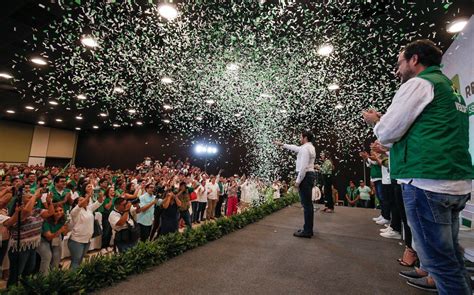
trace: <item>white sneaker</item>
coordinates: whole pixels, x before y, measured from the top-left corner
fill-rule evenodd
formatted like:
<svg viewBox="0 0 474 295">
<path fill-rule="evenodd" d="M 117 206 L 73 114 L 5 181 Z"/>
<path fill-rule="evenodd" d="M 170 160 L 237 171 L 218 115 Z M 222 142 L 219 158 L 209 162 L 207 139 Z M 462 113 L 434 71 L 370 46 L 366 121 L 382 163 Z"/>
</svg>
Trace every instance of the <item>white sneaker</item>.
<svg viewBox="0 0 474 295">
<path fill-rule="evenodd" d="M 377 221 L 381 220 L 383 218 L 384 217 L 380 215 L 380 216 L 373 218 L 371 219 L 376 222 Z"/>
<path fill-rule="evenodd" d="M 393 230 L 389 225 L 388 227 L 380 229 L 380 232 L 388 232 Z"/>
<path fill-rule="evenodd" d="M 390 222 L 390 221 L 383 218 L 382 219 L 376 222 L 376 224 L 382 225 L 389 224 Z"/>
<path fill-rule="evenodd" d="M 401 239 L 401 234 L 397 232 L 392 230 L 393 231 L 389 231 L 384 233 L 380 233 L 380 237 L 381 236 L 385 238 L 396 239 Z"/>
</svg>

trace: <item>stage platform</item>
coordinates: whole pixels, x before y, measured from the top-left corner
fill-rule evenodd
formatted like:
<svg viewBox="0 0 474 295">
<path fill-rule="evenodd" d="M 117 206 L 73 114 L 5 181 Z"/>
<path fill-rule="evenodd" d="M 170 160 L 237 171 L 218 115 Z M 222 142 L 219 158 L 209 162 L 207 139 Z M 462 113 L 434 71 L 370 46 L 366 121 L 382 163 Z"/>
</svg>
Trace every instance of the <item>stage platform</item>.
<svg viewBox="0 0 474 295">
<path fill-rule="evenodd" d="M 401 256 L 404 248 L 398 240 L 386 239 L 378 235 L 380 227 L 371 220 L 378 215 L 379 210 L 342 207 L 336 207 L 336 213 L 330 214 L 316 212 L 315 235 L 312 239 L 294 238 L 292 233 L 302 226 L 303 214 L 301 206 L 296 204 L 269 216 L 258 222 L 206 245 L 188 252 L 142 274 L 130 277 L 126 281 L 100 291 L 101 294 L 384 294 L 428 294 L 408 286 L 403 278 L 399 277 L 398 271 L 408 269 L 399 265 L 396 259 Z"/>
</svg>

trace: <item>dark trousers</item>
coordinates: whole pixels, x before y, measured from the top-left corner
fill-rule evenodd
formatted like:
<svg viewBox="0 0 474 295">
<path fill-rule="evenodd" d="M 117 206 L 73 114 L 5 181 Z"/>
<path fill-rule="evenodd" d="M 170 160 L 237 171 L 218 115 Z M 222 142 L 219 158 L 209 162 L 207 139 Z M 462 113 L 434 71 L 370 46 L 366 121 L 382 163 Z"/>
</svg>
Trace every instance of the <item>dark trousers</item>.
<svg viewBox="0 0 474 295">
<path fill-rule="evenodd" d="M 197 221 L 198 221 L 199 206 L 199 202 L 197 201 L 193 201 L 195 202 L 191 202 L 192 210 L 192 223 L 196 222 Z"/>
<path fill-rule="evenodd" d="M 146 226 L 141 224 L 139 224 L 140 228 L 140 240 L 144 242 L 148 240 L 149 239 L 152 227 L 150 224 L 150 226 Z"/>
<path fill-rule="evenodd" d="M 197 221 L 204 221 L 204 215 L 207 204 L 207 202 L 197 202 L 199 203 L 198 208 L 198 212 Z"/>
<path fill-rule="evenodd" d="M 117 249 L 118 253 L 122 253 L 127 251 L 129 249 L 133 247 L 137 244 L 138 241 L 132 242 L 122 242 L 115 240 L 115 245 Z"/>
<path fill-rule="evenodd" d="M 397 202 L 396 198 L 395 191 L 396 182 L 392 181 L 392 184 L 383 185 L 384 205 L 388 207 L 390 211 L 391 215 L 390 221 L 391 219 L 391 221 L 390 225 L 394 231 L 401 232 L 401 219 L 399 211 L 397 206 Z"/>
<path fill-rule="evenodd" d="M 359 199 L 358 204 L 357 202 L 357 207 L 366 208 L 370 207 L 369 206 L 369 204 L 370 200 L 365 200 Z"/>
<path fill-rule="evenodd" d="M 106 248 L 110 246 L 110 242 L 112 237 L 112 229 L 110 224 L 108 220 L 110 214 L 102 213 L 102 229 L 101 244 L 101 248 Z"/>
<path fill-rule="evenodd" d="M 314 214 L 314 210 L 312 202 L 312 190 L 316 176 L 316 173 L 312 172 L 307 172 L 303 180 L 299 186 L 299 193 L 302 206 L 304 210 L 304 223 L 303 232 L 309 234 L 313 234 Z M 332 200 L 332 195 L 331 198 Z"/>
<path fill-rule="evenodd" d="M 412 248 L 412 233 L 407 221 L 407 217 L 404 204 L 402 191 L 401 186 L 402 185 L 395 184 L 394 187 L 394 193 L 397 207 L 403 227 L 404 233 L 404 240 L 407 247 Z"/>
<path fill-rule="evenodd" d="M 324 198 L 326 201 L 326 207 L 333 210 L 334 208 L 334 202 L 332 196 L 332 175 L 330 174 L 323 174 L 323 179 L 324 193 L 323 191 Z"/>
<path fill-rule="evenodd" d="M 9 278 L 7 283 L 7 287 L 14 285 L 18 280 L 19 276 L 27 276 L 33 273 L 35 267 L 36 261 L 36 249 L 31 249 L 20 251 L 13 251 L 11 248 L 8 253 L 10 262 L 9 274 Z"/>
<path fill-rule="evenodd" d="M 191 217 L 189 211 L 190 210 L 186 210 L 178 212 L 180 213 L 180 219 L 181 217 L 184 221 L 187 227 L 190 228 L 192 227 L 191 222 Z"/>
<path fill-rule="evenodd" d="M 217 218 L 222 216 L 222 206 L 224 202 L 227 197 L 227 195 L 220 195 L 218 200 L 216 204 L 215 213 L 215 217 Z"/>
</svg>

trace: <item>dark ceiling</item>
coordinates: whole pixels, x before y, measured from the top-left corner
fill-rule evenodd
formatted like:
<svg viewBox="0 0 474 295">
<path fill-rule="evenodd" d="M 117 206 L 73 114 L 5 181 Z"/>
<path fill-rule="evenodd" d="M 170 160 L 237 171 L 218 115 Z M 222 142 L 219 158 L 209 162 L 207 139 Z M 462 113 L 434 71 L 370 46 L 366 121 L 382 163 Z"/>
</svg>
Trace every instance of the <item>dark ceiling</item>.
<svg viewBox="0 0 474 295">
<path fill-rule="evenodd" d="M 47 102 L 62 94 L 55 92 L 48 93 L 44 87 L 36 92 L 35 84 L 47 85 L 43 77 L 55 72 L 63 65 L 54 64 L 56 60 L 69 52 L 58 48 L 41 48 L 42 40 L 37 39 L 45 36 L 44 32 L 51 30 L 50 24 L 61 22 L 69 13 L 72 18 L 80 17 L 81 13 L 80 8 L 88 1 L 80 0 L 71 1 L 49 0 L 17 0 L 4 2 L 0 11 L 0 34 L 2 38 L 0 45 L 0 72 L 9 72 L 16 78 L 8 80 L 0 78 L 0 119 L 20 121 L 36 124 L 40 120 L 45 121 L 47 126 L 70 129 L 81 126 L 83 131 L 97 125 L 103 128 L 111 128 L 117 115 L 119 124 L 132 125 L 139 119 L 147 125 L 162 127 L 164 118 L 172 117 L 173 110 L 164 110 L 163 105 L 168 101 L 173 101 L 176 97 L 154 101 L 152 111 L 143 113 L 143 118 L 136 116 L 129 118 L 120 117 L 119 111 L 123 111 L 126 106 L 117 109 L 104 100 L 97 99 L 97 103 L 93 103 L 81 105 L 73 93 L 80 93 L 80 86 L 76 85 L 74 75 L 61 72 L 60 81 L 52 80 L 60 91 L 64 90 L 59 84 L 69 85 L 70 93 L 60 100 L 58 106 L 52 106 Z M 367 18 L 382 17 L 397 14 L 397 6 L 407 2 L 411 5 L 410 9 L 404 8 L 402 14 L 411 13 L 417 16 L 406 21 L 402 18 L 391 26 L 403 28 L 404 32 L 419 30 L 416 35 L 433 39 L 445 50 L 450 44 L 453 36 L 445 32 L 446 24 L 455 18 L 469 16 L 474 12 L 473 0 L 451 1 L 434 1 L 352 1 L 357 4 L 348 5 L 348 1 L 319 1 L 320 2 L 342 2 L 352 10 L 339 10 L 337 4 L 327 10 L 335 27 L 345 23 L 352 17 L 345 12 L 359 10 L 358 18 Z M 255 1 L 272 8 L 285 3 L 285 9 L 298 11 L 298 6 L 318 1 Z M 44 67 L 33 66 L 27 59 L 40 53 L 51 60 L 50 64 Z M 137 13 L 138 9 L 145 9 L 150 6 L 150 1 L 134 1 L 135 10 L 131 9 L 130 14 Z M 208 121 L 216 120 L 212 112 L 207 109 L 202 111 Z M 430 12 L 424 9 L 426 5 L 432 5 L 437 2 L 438 10 Z M 286 31 L 273 30 L 276 38 L 284 38 Z M 292 22 L 291 14 L 285 14 L 279 22 Z M 304 22 L 296 16 L 295 24 L 303 27 L 300 32 L 304 32 Z M 94 60 L 84 51 L 82 55 L 85 60 Z M 135 108 L 146 108 L 147 104 L 136 103 Z M 110 116 L 103 118 L 99 116 L 99 112 L 107 112 Z M 168 46 L 161 40 L 157 40 L 157 46 Z M 133 98 L 134 102 L 144 93 L 145 89 Z M 73 9 L 64 10 L 65 2 Z M 263 57 L 271 56 L 272 52 L 264 52 Z M 234 18 L 227 21 L 237 23 L 241 21 Z M 188 16 L 188 22 L 199 16 Z M 185 1 L 178 1 L 178 5 L 187 5 Z M 33 106 L 34 110 L 24 109 L 28 105 Z M 83 120 L 76 120 L 77 115 L 83 116 Z M 147 82 L 136 87 L 145 88 Z M 6 110 L 15 110 L 14 114 L 7 113 Z M 78 39 L 74 46 L 81 47 Z M 63 122 L 56 122 L 55 118 L 61 118 Z M 120 34 L 113 36 L 120 40 Z M 185 95 L 186 91 L 178 94 Z M 392 48 L 395 52 L 399 48 Z M 199 1 L 186 1 L 192 3 Z M 418 23 L 413 23 L 414 18 Z M 194 86 L 190 83 L 187 87 Z"/>
</svg>

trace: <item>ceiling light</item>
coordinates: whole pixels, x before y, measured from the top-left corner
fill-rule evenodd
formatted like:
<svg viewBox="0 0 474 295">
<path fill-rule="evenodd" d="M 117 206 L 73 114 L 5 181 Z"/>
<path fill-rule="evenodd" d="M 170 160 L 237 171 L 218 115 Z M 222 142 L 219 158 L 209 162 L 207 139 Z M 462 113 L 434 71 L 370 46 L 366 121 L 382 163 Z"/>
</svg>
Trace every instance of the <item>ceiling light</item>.
<svg viewBox="0 0 474 295">
<path fill-rule="evenodd" d="M 331 90 L 336 90 L 340 88 L 339 85 L 335 84 L 332 84 L 328 86 L 328 89 Z"/>
<path fill-rule="evenodd" d="M 215 103 L 215 100 L 211 99 L 209 99 L 205 101 L 207 104 L 211 105 Z"/>
<path fill-rule="evenodd" d="M 279 113 L 286 113 L 288 111 L 283 109 L 279 111 L 281 112 Z"/>
<path fill-rule="evenodd" d="M 48 62 L 44 59 L 40 57 L 34 57 L 36 58 L 31 58 L 30 61 L 38 65 L 46 65 L 47 63 Z"/>
<path fill-rule="evenodd" d="M 0 73 L 0 77 L 6 79 L 10 79 L 14 77 L 12 76 L 7 73 Z"/>
<path fill-rule="evenodd" d="M 333 51 L 333 46 L 329 44 L 325 44 L 327 45 L 321 45 L 323 46 L 319 47 L 317 52 L 319 55 L 326 56 L 330 55 Z"/>
<path fill-rule="evenodd" d="M 52 100 L 48 102 L 49 104 L 54 105 L 58 105 L 58 102 L 53 100 Z"/>
<path fill-rule="evenodd" d="M 95 125 L 93 125 L 93 129 L 99 129 L 99 126 Z"/>
<path fill-rule="evenodd" d="M 81 128 L 79 127 L 75 127 L 76 130 L 81 130 Z"/>
<path fill-rule="evenodd" d="M 200 121 L 204 119 L 202 118 L 204 117 L 198 116 L 197 115 L 196 120 Z"/>
<path fill-rule="evenodd" d="M 79 115 L 75 117 L 77 120 L 82 120 L 83 118 L 83 117 Z"/>
<path fill-rule="evenodd" d="M 239 69 L 239 65 L 235 63 L 232 63 L 228 64 L 226 68 L 228 69 L 226 70 L 233 71 L 237 71 Z"/>
<path fill-rule="evenodd" d="M 163 104 L 163 108 L 166 110 L 168 110 L 172 109 L 172 106 L 166 104 L 164 106 Z"/>
<path fill-rule="evenodd" d="M 342 104 L 338 103 L 335 107 L 337 109 L 342 109 L 344 106 Z"/>
<path fill-rule="evenodd" d="M 29 105 L 25 106 L 25 108 L 29 110 L 34 110 L 34 107 Z"/>
<path fill-rule="evenodd" d="M 173 82 L 173 79 L 169 77 L 163 77 L 162 79 L 161 77 L 161 82 L 165 84 L 169 84 Z"/>
<path fill-rule="evenodd" d="M 16 112 L 13 110 L 6 110 L 6 112 L 10 114 L 14 114 Z"/>
<path fill-rule="evenodd" d="M 270 94 L 266 93 L 262 93 L 260 96 L 260 97 L 265 98 L 271 98 L 274 97 Z"/>
<path fill-rule="evenodd" d="M 98 114 L 102 117 L 106 117 L 109 115 L 105 113 L 103 113 Z"/>
<path fill-rule="evenodd" d="M 45 122 L 40 120 L 41 121 L 36 122 L 40 125 L 44 125 L 45 123 Z"/>
<path fill-rule="evenodd" d="M 137 121 L 136 124 L 141 126 L 142 125 L 144 124 L 140 121 Z"/>
<path fill-rule="evenodd" d="M 119 126 L 120 128 L 120 125 L 115 123 L 111 126 L 118 128 Z"/>
<path fill-rule="evenodd" d="M 131 114 L 135 114 L 136 112 L 136 110 L 134 109 L 130 109 L 127 111 Z"/>
<path fill-rule="evenodd" d="M 87 99 L 85 95 L 81 94 L 77 95 L 77 97 L 79 100 L 83 100 Z"/>
<path fill-rule="evenodd" d="M 98 46 L 98 45 L 97 41 L 93 38 L 89 36 L 86 36 L 81 38 L 81 42 L 84 46 L 93 48 Z"/>
<path fill-rule="evenodd" d="M 167 124 L 171 122 L 170 121 L 169 119 L 164 119 L 163 122 Z"/>
<path fill-rule="evenodd" d="M 55 119 L 56 122 L 62 122 L 63 120 L 59 118 Z"/>
<path fill-rule="evenodd" d="M 173 20 L 174 19 L 178 16 L 178 12 L 175 6 L 173 5 L 167 4 L 163 4 L 158 6 L 158 11 L 161 16 L 169 20 Z"/>
<path fill-rule="evenodd" d="M 121 87 L 114 87 L 113 91 L 116 93 L 120 94 L 125 92 L 123 88 Z"/>
<path fill-rule="evenodd" d="M 467 24 L 469 22 L 465 19 L 458 19 L 460 20 L 456 20 L 448 25 L 447 30 L 450 33 L 457 33 L 462 31 Z"/>
<path fill-rule="evenodd" d="M 236 113 L 235 116 L 236 117 L 240 117 L 242 115 L 240 113 Z"/>
</svg>

